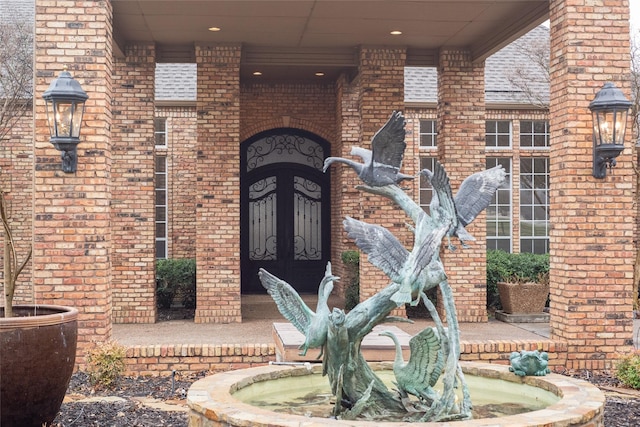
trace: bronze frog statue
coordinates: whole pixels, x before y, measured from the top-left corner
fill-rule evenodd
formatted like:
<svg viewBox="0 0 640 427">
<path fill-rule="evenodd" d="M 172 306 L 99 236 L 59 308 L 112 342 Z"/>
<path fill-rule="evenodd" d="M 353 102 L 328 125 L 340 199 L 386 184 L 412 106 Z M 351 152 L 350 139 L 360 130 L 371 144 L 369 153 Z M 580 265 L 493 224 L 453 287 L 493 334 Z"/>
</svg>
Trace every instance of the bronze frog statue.
<svg viewBox="0 0 640 427">
<path fill-rule="evenodd" d="M 548 353 L 536 350 L 530 351 L 512 352 L 510 356 L 510 365 L 509 370 L 519 376 L 543 376 L 551 372 L 548 366 Z"/>
</svg>

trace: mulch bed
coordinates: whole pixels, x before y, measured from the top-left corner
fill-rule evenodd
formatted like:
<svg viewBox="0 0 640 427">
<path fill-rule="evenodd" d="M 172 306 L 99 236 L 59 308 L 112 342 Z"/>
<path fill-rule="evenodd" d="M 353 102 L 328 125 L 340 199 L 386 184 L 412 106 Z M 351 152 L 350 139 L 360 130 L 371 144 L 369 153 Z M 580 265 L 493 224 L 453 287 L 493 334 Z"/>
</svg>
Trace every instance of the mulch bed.
<svg viewBox="0 0 640 427">
<path fill-rule="evenodd" d="M 186 406 L 186 392 L 193 382 L 205 376 L 205 372 L 184 377 L 177 374 L 173 377 L 143 377 L 135 378 L 125 377 L 121 379 L 113 390 L 96 389 L 90 386 L 87 375 L 80 372 L 73 375 L 67 394 L 71 401 L 64 403 L 54 423 L 54 427 L 98 427 L 155 427 L 159 426 L 180 427 L 187 427 L 187 413 L 183 412 L 152 409 L 140 403 L 142 397 L 156 399 L 170 404 Z M 640 391 L 624 388 L 615 377 L 608 375 L 595 375 L 587 371 L 564 373 L 567 375 L 588 381 L 602 389 L 606 393 L 605 427 L 623 427 L 640 426 Z M 94 397 L 96 396 L 116 396 L 124 399 L 123 401 L 82 403 L 77 401 L 80 397 Z"/>
</svg>

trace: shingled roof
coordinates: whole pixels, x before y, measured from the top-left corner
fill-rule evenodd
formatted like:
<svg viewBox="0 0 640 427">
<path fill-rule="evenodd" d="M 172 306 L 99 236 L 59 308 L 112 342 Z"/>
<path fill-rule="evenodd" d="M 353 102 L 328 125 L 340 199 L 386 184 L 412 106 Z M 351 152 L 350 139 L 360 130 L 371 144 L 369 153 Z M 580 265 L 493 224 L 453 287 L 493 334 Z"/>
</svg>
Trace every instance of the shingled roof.
<svg viewBox="0 0 640 427">
<path fill-rule="evenodd" d="M 33 22 L 35 14 L 35 1 L 23 0 L 0 0 L 0 22 Z"/>
<path fill-rule="evenodd" d="M 160 102 L 166 102 L 175 101 L 180 102 L 191 101 L 195 102 L 197 94 L 196 69 L 196 63 L 169 64 L 165 63 L 160 63 L 156 65 L 155 101 Z"/>
</svg>

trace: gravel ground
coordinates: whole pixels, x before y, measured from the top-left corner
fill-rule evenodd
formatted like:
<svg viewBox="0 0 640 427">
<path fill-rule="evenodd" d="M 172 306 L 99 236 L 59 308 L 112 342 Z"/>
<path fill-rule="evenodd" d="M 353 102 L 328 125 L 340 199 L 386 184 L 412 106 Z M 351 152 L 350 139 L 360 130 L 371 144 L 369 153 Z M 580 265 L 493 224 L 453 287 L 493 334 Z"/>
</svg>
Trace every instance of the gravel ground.
<svg viewBox="0 0 640 427">
<path fill-rule="evenodd" d="M 96 390 L 90 386 L 87 375 L 83 373 L 74 373 L 69 387 L 66 401 L 63 405 L 52 427 L 158 427 L 162 426 L 177 427 L 187 427 L 186 401 L 186 391 L 192 383 L 206 374 L 204 372 L 193 376 L 159 377 L 122 378 L 114 390 Z M 606 393 L 605 427 L 623 427 L 640 426 L 640 392 L 623 388 L 616 379 L 609 375 L 594 375 L 586 371 L 565 374 L 588 381 L 602 389 Z M 171 411 L 154 409 L 142 403 L 142 400 L 149 402 L 163 402 L 178 410 Z M 103 401 L 81 402 L 84 398 L 105 397 L 118 398 L 114 401 Z"/>
</svg>

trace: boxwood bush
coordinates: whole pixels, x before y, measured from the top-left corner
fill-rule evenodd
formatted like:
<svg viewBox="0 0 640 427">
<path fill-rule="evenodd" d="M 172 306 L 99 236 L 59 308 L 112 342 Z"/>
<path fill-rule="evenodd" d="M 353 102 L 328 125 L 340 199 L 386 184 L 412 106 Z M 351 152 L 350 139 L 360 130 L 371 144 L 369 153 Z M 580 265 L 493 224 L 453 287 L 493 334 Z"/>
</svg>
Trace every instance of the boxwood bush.
<svg viewBox="0 0 640 427">
<path fill-rule="evenodd" d="M 487 253 L 486 276 L 487 286 L 487 307 L 499 308 L 500 304 L 497 287 L 497 283 L 501 281 L 514 281 L 522 283 L 527 282 L 539 282 L 548 281 L 549 267 L 549 254 L 517 253 L 510 253 L 500 250 L 489 250 Z"/>
<path fill-rule="evenodd" d="M 157 261 L 156 266 L 156 286 L 157 304 L 159 308 L 171 308 L 173 301 L 177 296 L 180 300 L 180 304 L 186 308 L 194 308 L 196 303 L 196 263 L 195 259 L 162 259 Z"/>
<path fill-rule="evenodd" d="M 359 252 L 354 250 L 350 250 L 342 253 L 341 258 L 343 263 L 344 263 L 349 282 L 347 284 L 345 290 L 345 310 L 352 310 L 359 302 Z"/>
</svg>

